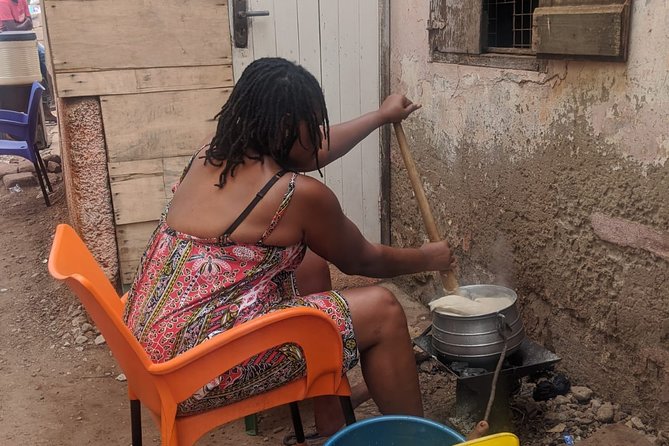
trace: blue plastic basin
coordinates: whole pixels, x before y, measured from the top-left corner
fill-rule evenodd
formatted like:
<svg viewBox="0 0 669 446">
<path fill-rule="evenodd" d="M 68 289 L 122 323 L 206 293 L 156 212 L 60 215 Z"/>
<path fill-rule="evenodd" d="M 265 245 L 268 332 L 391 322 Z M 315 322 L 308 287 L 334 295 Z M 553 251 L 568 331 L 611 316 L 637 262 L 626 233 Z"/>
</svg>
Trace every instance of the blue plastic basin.
<svg viewBox="0 0 669 446">
<path fill-rule="evenodd" d="M 464 437 L 452 429 L 436 422 L 422 418 L 409 416 L 382 416 L 361 421 L 347 427 L 337 433 L 326 442 L 324 446 L 451 446 L 465 441 Z"/>
</svg>

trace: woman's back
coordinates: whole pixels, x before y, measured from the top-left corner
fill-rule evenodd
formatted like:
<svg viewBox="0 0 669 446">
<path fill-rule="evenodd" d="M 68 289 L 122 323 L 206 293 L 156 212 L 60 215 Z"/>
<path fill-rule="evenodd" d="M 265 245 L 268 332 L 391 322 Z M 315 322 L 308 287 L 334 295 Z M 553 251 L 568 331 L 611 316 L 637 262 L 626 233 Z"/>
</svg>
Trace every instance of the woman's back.
<svg viewBox="0 0 669 446">
<path fill-rule="evenodd" d="M 221 168 L 202 161 L 199 154 L 193 161 L 187 173 L 177 189 L 170 205 L 166 220 L 171 229 L 202 238 L 217 238 L 223 234 L 273 176 L 282 170 L 272 159 L 264 161 L 248 160 L 237 168 L 234 175 L 227 179 L 224 187 L 217 187 Z M 266 193 L 228 238 L 237 242 L 251 244 L 258 242 L 270 224 L 282 201 L 291 178 L 291 173 L 279 179 Z M 302 230 L 298 220 L 300 216 L 296 213 L 289 218 L 282 218 L 283 223 L 275 228 L 264 243 L 279 246 L 290 246 L 302 242 Z"/>
</svg>

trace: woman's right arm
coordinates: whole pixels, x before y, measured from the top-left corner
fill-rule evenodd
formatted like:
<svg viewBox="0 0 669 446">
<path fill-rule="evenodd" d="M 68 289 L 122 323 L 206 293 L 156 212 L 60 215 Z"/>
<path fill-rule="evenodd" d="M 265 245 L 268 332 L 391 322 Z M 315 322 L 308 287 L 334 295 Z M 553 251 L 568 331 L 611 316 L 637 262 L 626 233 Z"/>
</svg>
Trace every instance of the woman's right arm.
<svg viewBox="0 0 669 446">
<path fill-rule="evenodd" d="M 300 171 L 309 172 L 323 167 L 345 155 L 373 131 L 383 125 L 404 120 L 412 113 L 422 107 L 400 94 L 392 94 L 386 98 L 377 110 L 367 113 L 343 123 L 331 125 L 329 139 L 323 139 L 321 148 L 317 154 L 318 162 L 311 156 L 304 156 L 300 153 L 291 153 L 292 160 Z"/>
<path fill-rule="evenodd" d="M 446 242 L 427 243 L 419 248 L 398 248 L 372 243 L 366 240 L 354 223 L 345 216 L 337 199 L 332 191 L 317 181 L 307 177 L 301 177 L 295 195 L 299 194 L 300 199 L 294 201 L 299 204 L 303 225 L 304 236 L 307 246 L 318 255 L 332 263 L 343 272 L 350 275 L 360 275 L 369 277 L 384 278 L 426 271 L 443 271 L 448 269 L 453 261 Z"/>
</svg>

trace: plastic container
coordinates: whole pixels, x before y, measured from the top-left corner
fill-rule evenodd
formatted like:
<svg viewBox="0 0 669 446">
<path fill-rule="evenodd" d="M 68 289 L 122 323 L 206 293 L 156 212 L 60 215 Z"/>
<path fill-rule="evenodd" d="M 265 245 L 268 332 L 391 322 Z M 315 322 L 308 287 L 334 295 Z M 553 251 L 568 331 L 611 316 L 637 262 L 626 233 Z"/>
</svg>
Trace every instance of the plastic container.
<svg viewBox="0 0 669 446">
<path fill-rule="evenodd" d="M 35 33 L 30 31 L 5 31 L 0 34 L 0 86 L 23 85 L 29 85 L 36 81 L 42 81 L 37 44 L 37 39 Z"/>
<path fill-rule="evenodd" d="M 345 428 L 333 436 L 324 444 L 327 446 L 451 446 L 465 441 L 464 437 L 452 429 L 433 421 L 422 418 L 409 416 L 383 416 L 360 421 Z"/>
</svg>

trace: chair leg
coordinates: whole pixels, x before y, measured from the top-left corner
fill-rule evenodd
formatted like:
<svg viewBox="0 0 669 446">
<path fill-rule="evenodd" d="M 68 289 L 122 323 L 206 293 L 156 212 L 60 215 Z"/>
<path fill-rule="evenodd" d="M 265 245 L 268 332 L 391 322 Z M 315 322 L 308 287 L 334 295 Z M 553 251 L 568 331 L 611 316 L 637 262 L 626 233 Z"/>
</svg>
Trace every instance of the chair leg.
<svg viewBox="0 0 669 446">
<path fill-rule="evenodd" d="M 296 446 L 301 446 L 306 444 L 305 441 L 306 441 L 299 409 L 298 402 L 290 403 L 291 416 L 295 432 Z"/>
<path fill-rule="evenodd" d="M 53 189 L 51 185 L 50 181 L 48 177 L 48 171 L 44 162 L 39 152 L 35 146 L 35 151 L 36 157 L 41 168 L 44 176 L 47 188 L 49 192 L 53 192 Z"/>
<path fill-rule="evenodd" d="M 49 197 L 44 183 L 43 174 L 40 167 L 37 162 L 33 162 L 34 165 L 39 184 L 47 207 L 51 205 Z"/>
<path fill-rule="evenodd" d="M 139 400 L 130 400 L 131 414 L 132 445 L 133 446 L 142 446 L 141 416 L 141 405 Z"/>
<path fill-rule="evenodd" d="M 356 420 L 355 415 L 352 403 L 350 397 L 346 396 L 339 396 L 340 402 L 343 412 L 346 424 L 347 425 L 355 424 Z"/>
</svg>

